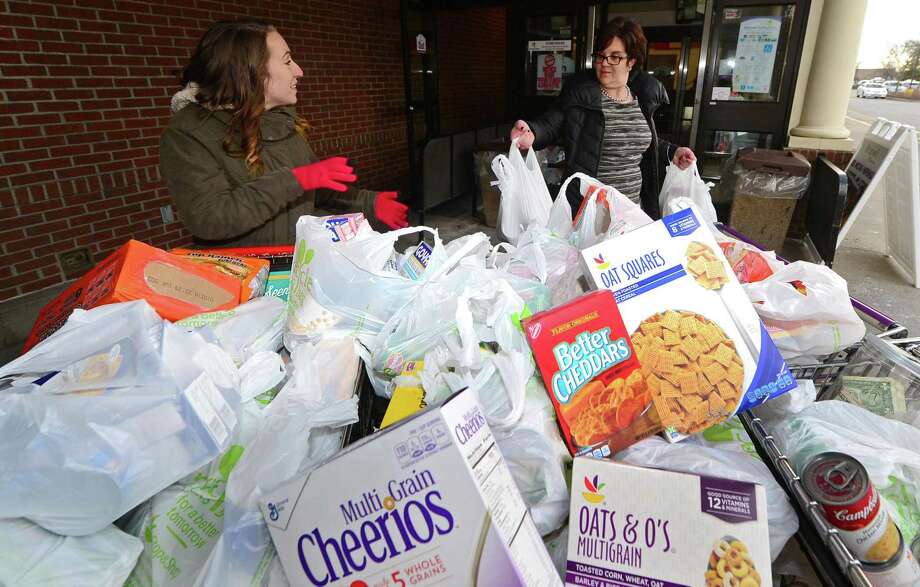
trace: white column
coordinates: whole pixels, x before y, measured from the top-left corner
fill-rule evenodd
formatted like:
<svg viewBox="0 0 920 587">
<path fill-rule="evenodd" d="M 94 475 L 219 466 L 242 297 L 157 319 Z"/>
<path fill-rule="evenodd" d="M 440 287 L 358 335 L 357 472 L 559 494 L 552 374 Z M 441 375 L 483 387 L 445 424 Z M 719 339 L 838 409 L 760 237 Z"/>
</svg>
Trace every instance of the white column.
<svg viewBox="0 0 920 587">
<path fill-rule="evenodd" d="M 825 0 L 800 121 L 798 126 L 790 130 L 791 136 L 821 139 L 849 139 L 850 133 L 845 125 L 845 121 L 851 86 L 857 60 L 859 44 L 868 0 Z M 790 146 L 797 142 L 790 139 Z"/>
</svg>

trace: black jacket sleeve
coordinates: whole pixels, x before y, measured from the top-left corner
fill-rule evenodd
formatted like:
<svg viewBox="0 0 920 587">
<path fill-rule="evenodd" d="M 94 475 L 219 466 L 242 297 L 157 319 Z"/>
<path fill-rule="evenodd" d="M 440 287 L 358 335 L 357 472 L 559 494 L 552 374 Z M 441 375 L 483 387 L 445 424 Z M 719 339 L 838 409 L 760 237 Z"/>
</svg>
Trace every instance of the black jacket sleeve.
<svg viewBox="0 0 920 587">
<path fill-rule="evenodd" d="M 556 104 L 549 110 L 535 119 L 526 121 L 534 134 L 535 138 L 533 148 L 539 151 L 549 145 L 559 144 L 565 119 L 565 111 L 571 106 L 573 99 L 572 95 L 575 76 L 570 76 L 563 85 L 560 97 Z"/>
</svg>

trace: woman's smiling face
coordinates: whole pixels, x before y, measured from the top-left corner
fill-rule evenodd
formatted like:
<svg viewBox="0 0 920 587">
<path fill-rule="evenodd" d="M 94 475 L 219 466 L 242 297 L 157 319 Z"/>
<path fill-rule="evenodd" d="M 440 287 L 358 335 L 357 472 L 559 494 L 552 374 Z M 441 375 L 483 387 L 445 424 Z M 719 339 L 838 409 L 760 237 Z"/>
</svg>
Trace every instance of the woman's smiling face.
<svg viewBox="0 0 920 587">
<path fill-rule="evenodd" d="M 303 76 L 303 70 L 293 61 L 289 47 L 281 35 L 276 31 L 270 31 L 266 38 L 269 55 L 267 66 L 268 78 L 265 82 L 265 106 L 266 110 L 276 107 L 297 104 L 297 83 L 299 78 Z"/>
</svg>

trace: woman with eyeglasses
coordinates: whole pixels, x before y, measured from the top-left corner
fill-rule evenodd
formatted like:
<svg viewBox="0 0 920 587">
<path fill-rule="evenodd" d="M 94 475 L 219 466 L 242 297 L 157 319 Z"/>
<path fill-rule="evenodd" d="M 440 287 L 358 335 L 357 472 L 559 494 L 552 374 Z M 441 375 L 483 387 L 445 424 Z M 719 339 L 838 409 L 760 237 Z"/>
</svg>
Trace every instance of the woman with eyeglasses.
<svg viewBox="0 0 920 587">
<path fill-rule="evenodd" d="M 676 146 L 658 139 L 653 116 L 658 107 L 668 103 L 667 91 L 658 80 L 642 70 L 646 55 L 647 43 L 641 26 L 635 20 L 618 17 L 610 21 L 600 32 L 597 46 L 601 49 L 593 55 L 593 71 L 581 72 L 570 77 L 564 84 L 560 99 L 554 108 L 532 121 L 517 120 L 511 132 L 511 139 L 518 139 L 518 147 L 540 149 L 549 144 L 562 144 L 566 153 L 566 175 L 581 172 L 617 189 L 643 208 L 652 218 L 660 218 L 658 196 L 665 169 L 669 161 L 686 170 L 697 159 L 689 148 Z M 567 194 L 574 211 L 579 208 L 581 197 L 576 186 L 572 186 Z"/>
<path fill-rule="evenodd" d="M 289 244 L 295 241 L 295 225 L 299 216 L 314 213 L 314 207 L 364 213 L 368 219 L 376 219 L 392 229 L 407 226 L 407 207 L 398 201 L 396 192 L 374 192 L 349 186 L 358 179 L 344 156 L 319 160 L 306 140 L 309 125 L 296 111 L 298 81 L 303 75 L 282 35 L 272 26 L 257 20 L 217 22 L 203 35 L 181 77 L 184 89 L 172 97 L 173 117 L 161 140 L 160 167 L 181 219 L 198 243 L 211 246 Z"/>
</svg>

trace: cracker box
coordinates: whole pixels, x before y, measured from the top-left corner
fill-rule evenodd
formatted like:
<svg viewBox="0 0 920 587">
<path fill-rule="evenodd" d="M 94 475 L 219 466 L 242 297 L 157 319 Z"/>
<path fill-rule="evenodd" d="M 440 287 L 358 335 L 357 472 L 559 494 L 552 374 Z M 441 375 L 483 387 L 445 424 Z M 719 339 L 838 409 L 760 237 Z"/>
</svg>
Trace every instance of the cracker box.
<svg viewBox="0 0 920 587">
<path fill-rule="evenodd" d="M 294 245 L 262 245 L 264 246 L 227 248 L 216 249 L 212 251 L 227 255 L 242 257 L 253 257 L 269 261 L 270 265 L 263 295 L 275 297 L 287 302 L 290 288 L 291 267 L 293 263 Z"/>
<path fill-rule="evenodd" d="M 231 309 L 239 304 L 241 285 L 240 281 L 213 268 L 193 262 L 136 240 L 129 240 L 126 244 L 104 259 L 54 299 L 42 308 L 25 345 L 23 353 L 61 327 L 75 308 L 89 309 L 107 304 L 145 298 L 163 319 L 174 321 L 205 312 Z"/>
<path fill-rule="evenodd" d="M 646 384 L 666 428 L 666 437 L 673 441 L 701 430 L 795 388 L 796 383 L 727 262 L 710 229 L 702 225 L 691 208 L 582 251 L 586 272 L 596 287 L 613 291 L 640 363 Z"/>
<path fill-rule="evenodd" d="M 264 293 L 269 273 L 270 264 L 268 260 L 255 257 L 236 256 L 228 254 L 219 250 L 196 250 L 179 248 L 170 250 L 170 253 L 184 257 L 191 261 L 211 266 L 221 272 L 239 279 L 241 283 L 240 303 L 244 303 Z"/>
<path fill-rule="evenodd" d="M 473 391 L 460 391 L 439 407 L 429 408 L 354 445 L 267 496 L 260 505 L 288 580 L 292 586 L 344 585 L 348 587 L 458 585 L 549 586 L 562 584 L 500 452 Z"/>
<path fill-rule="evenodd" d="M 770 586 L 772 582 L 766 496 L 763 486 L 746 482 L 639 467 L 595 458 L 576 458 L 573 466 L 566 573 L 566 586 L 616 587 L 636 585 L 677 587 Z"/>
<path fill-rule="evenodd" d="M 608 456 L 642 438 L 660 431 L 662 427 L 612 292 L 603 290 L 587 294 L 558 307 L 537 314 L 521 322 L 557 414 L 557 419 L 571 455 L 592 453 L 596 456 Z"/>
</svg>

